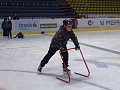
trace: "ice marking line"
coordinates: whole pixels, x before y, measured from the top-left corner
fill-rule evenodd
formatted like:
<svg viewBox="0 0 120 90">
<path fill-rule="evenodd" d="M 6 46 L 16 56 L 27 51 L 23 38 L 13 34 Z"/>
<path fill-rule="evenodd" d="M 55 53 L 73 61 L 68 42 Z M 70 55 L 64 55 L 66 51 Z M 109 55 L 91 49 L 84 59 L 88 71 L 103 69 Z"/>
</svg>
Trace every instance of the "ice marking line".
<svg viewBox="0 0 120 90">
<path fill-rule="evenodd" d="M 88 44 L 87 44 L 80 42 L 79 43 L 79 44 L 93 48 L 104 51 L 116 54 L 120 55 L 120 52 L 118 51 L 108 49 L 96 46 Z"/>
<path fill-rule="evenodd" d="M 38 72 L 36 71 L 23 70 L 14 70 L 10 69 L 12 70 L 8 69 L 0 69 L 0 71 L 5 72 L 15 72 L 22 73 L 35 74 L 48 76 L 52 76 L 56 77 L 57 76 L 62 76 L 60 75 L 49 73 L 44 73 L 38 74 Z"/>
<path fill-rule="evenodd" d="M 33 71 L 29 71 L 25 70 L 27 71 L 23 70 L 16 70 L 4 69 L 0 69 L 0 71 L 7 72 L 12 72 L 25 73 L 31 74 L 34 73 L 32 74 L 36 73 L 37 75 L 37 72 Z M 81 79 L 76 79 L 72 78 L 72 80 L 79 81 L 84 82 L 82 83 L 88 84 L 93 86 L 98 87 L 105 90 L 112 90 L 112 89 L 99 85 L 98 85 L 94 83 L 85 81 L 81 81 Z M 42 73 L 39 75 L 50 76 L 54 77 L 59 76 L 65 78 L 63 75 L 59 75 L 48 73 Z"/>
<path fill-rule="evenodd" d="M 84 43 L 80 42 L 79 43 L 79 44 L 89 47 L 100 50 L 112 53 L 119 55 L 120 55 L 120 52 L 118 51 L 108 49 L 96 46 Z M 47 36 L 54 37 L 52 35 L 44 34 Z M 70 42 L 72 42 L 71 39 Z"/>
<path fill-rule="evenodd" d="M 114 90 L 109 88 L 108 88 L 104 86 L 98 85 L 95 83 L 88 82 L 86 81 L 81 81 L 90 85 L 91 85 L 101 88 L 100 90 L 104 90 L 102 89 L 107 90 Z"/>
<path fill-rule="evenodd" d="M 24 48 L 28 49 L 26 48 L 37 47 L 35 46 L 27 46 L 25 47 L 13 47 L 5 48 L 1 49 L 0 47 L 0 50 L 9 49 L 17 49 Z"/>
<path fill-rule="evenodd" d="M 110 65 L 113 66 L 120 68 L 120 63 L 115 63 L 109 62 L 105 62 L 99 61 L 101 62 L 93 60 L 89 60 L 86 62 L 94 64 L 97 68 L 109 68 Z M 81 61 L 82 63 L 82 60 L 76 59 L 73 61 Z"/>
</svg>

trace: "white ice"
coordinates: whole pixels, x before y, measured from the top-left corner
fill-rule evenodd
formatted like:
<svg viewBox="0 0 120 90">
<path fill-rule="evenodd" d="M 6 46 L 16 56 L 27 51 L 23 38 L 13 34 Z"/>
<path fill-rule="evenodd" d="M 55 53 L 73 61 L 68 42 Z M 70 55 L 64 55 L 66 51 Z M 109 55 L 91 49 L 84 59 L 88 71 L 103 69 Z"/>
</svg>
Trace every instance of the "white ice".
<svg viewBox="0 0 120 90">
<path fill-rule="evenodd" d="M 69 52 L 69 65 L 70 65 L 69 69 L 71 69 L 71 82 L 68 84 L 57 79 L 56 80 L 56 76 L 59 76 L 65 78 L 63 79 L 68 79 L 65 77 L 63 77 L 62 66 L 60 56 L 58 52 L 51 58 L 49 62 L 43 69 L 42 73 L 44 73 L 45 74 L 38 75 L 37 73 L 37 69 L 40 62 L 47 52 L 51 41 L 52 37 L 45 35 L 26 35 L 26 39 L 9 39 L 1 37 L 0 38 L 0 90 L 120 90 L 120 31 L 107 31 L 103 32 L 99 32 L 79 33 L 75 33 L 78 38 L 79 42 L 84 43 L 80 44 L 82 51 L 86 60 L 91 73 L 89 78 L 87 78 L 80 76 L 74 74 L 75 71 L 80 73 L 87 74 L 87 72 L 79 51 L 71 50 Z M 74 44 L 70 41 L 69 43 L 68 41 L 68 48 L 74 48 Z M 95 47 L 91 47 L 84 45 L 82 45 L 85 44 L 94 46 Z M 104 49 L 99 49 L 99 47 Z M 105 51 L 107 50 L 105 49 L 109 50 L 111 51 Z M 114 51 L 116 52 L 118 53 L 114 53 Z"/>
</svg>

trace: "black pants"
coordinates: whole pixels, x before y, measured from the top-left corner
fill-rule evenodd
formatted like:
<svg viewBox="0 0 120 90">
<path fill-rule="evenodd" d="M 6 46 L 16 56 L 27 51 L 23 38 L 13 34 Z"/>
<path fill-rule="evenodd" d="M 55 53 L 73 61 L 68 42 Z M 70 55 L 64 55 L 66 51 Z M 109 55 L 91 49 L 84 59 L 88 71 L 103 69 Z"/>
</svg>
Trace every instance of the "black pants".
<svg viewBox="0 0 120 90">
<path fill-rule="evenodd" d="M 8 39 L 9 37 L 12 38 L 12 35 L 11 30 L 9 30 L 7 31 Z"/>
<path fill-rule="evenodd" d="M 50 59 L 56 52 L 56 51 L 60 50 L 58 48 L 54 48 L 50 47 L 48 52 L 43 59 L 40 64 L 41 68 L 42 67 L 46 66 L 44 65 L 48 63 Z M 64 61 L 66 66 L 68 67 L 68 52 L 66 46 L 65 49 L 66 47 L 66 52 L 61 52 L 62 57 L 63 55 L 63 59 Z M 64 64 L 63 67 L 64 69 Z"/>
<path fill-rule="evenodd" d="M 7 29 L 3 29 L 3 36 L 8 36 L 7 33 Z"/>
</svg>

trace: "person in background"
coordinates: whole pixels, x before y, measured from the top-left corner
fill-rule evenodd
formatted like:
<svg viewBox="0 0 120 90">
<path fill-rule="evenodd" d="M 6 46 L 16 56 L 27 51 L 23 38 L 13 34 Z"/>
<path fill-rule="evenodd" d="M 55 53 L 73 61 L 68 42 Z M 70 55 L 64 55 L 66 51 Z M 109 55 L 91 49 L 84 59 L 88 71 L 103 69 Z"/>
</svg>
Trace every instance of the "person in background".
<svg viewBox="0 0 120 90">
<path fill-rule="evenodd" d="M 11 34 L 12 28 L 12 24 L 11 19 L 8 19 L 7 26 L 8 24 L 7 29 L 8 38 L 11 38 L 12 40 L 12 32 Z"/>
<path fill-rule="evenodd" d="M 4 36 L 8 36 L 7 33 L 7 18 L 4 18 L 4 21 L 2 23 L 3 35 Z"/>
<path fill-rule="evenodd" d="M 78 22 L 77 18 L 73 18 L 71 19 L 73 22 L 73 26 L 72 27 L 73 29 L 77 29 Z"/>
<path fill-rule="evenodd" d="M 10 16 L 9 15 L 8 20 L 12 20 L 12 17 Z"/>
<path fill-rule="evenodd" d="M 23 38 L 24 38 L 24 36 L 22 32 L 20 32 L 13 38 L 20 38 L 18 39 Z"/>
<path fill-rule="evenodd" d="M 13 20 L 19 20 L 19 18 L 16 13 L 13 15 Z"/>
</svg>

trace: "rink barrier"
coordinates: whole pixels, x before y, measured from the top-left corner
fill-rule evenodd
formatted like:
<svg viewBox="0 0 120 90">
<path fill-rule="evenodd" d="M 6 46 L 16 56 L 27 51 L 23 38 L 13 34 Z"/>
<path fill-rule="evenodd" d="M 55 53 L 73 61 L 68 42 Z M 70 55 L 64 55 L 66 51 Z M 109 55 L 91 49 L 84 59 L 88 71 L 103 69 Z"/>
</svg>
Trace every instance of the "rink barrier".
<svg viewBox="0 0 120 90">
<path fill-rule="evenodd" d="M 107 31 L 119 31 L 120 29 L 120 28 L 95 28 L 91 29 L 73 29 L 74 32 L 94 32 Z M 55 30 L 48 30 L 50 31 L 45 31 L 45 33 L 55 33 L 57 31 Z"/>
<path fill-rule="evenodd" d="M 120 29 L 120 28 L 95 28 L 91 29 L 73 29 L 74 32 L 94 32 L 107 31 L 119 31 Z M 34 32 L 23 32 L 23 34 L 40 34 L 51 33 L 55 33 L 57 31 L 55 30 L 49 30 L 47 31 Z M 12 34 L 15 35 L 19 32 L 13 31 L 12 30 Z M 0 32 L 0 36 L 2 36 L 2 32 Z"/>
<path fill-rule="evenodd" d="M 74 32 L 94 32 L 107 31 L 119 31 L 120 29 L 120 28 L 95 28 L 97 29 L 94 28 L 92 29 L 80 29 L 82 30 L 78 29 L 73 29 Z M 48 30 L 48 31 L 34 32 L 25 32 L 25 34 L 40 34 L 51 33 L 55 33 L 57 31 L 55 30 Z"/>
</svg>

